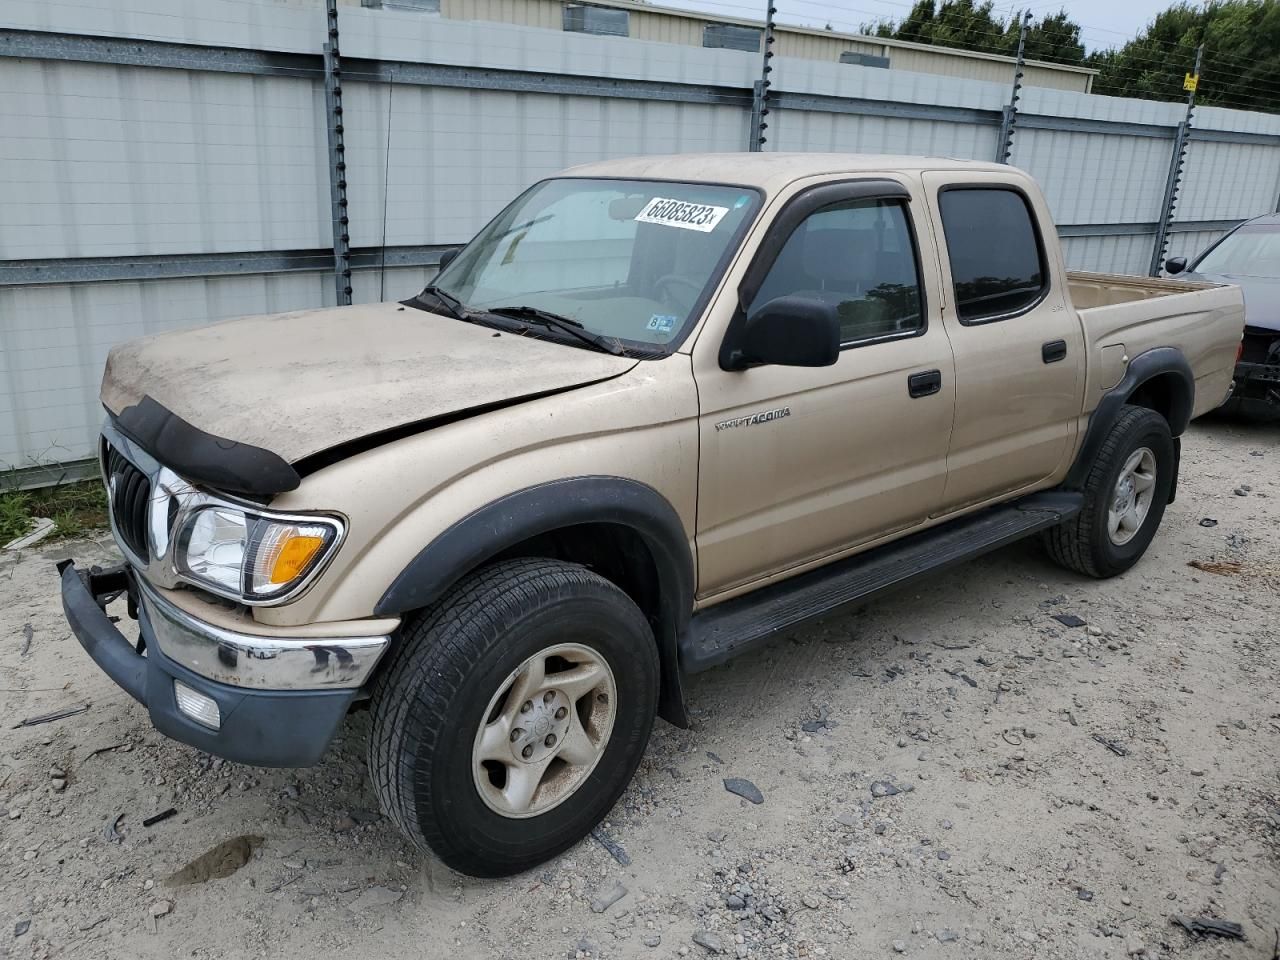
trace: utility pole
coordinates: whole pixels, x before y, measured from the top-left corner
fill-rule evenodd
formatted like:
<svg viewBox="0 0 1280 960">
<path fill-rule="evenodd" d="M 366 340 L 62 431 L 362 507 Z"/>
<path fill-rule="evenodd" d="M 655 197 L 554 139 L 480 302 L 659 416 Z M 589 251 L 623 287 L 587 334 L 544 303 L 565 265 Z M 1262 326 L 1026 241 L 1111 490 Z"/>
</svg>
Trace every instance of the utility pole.
<svg viewBox="0 0 1280 960">
<path fill-rule="evenodd" d="M 348 305 L 352 302 L 351 263 L 343 116 L 337 0 L 327 0 L 327 41 L 323 47 L 328 146 L 329 150 L 332 233 L 335 265 L 336 305 Z"/>
<path fill-rule="evenodd" d="M 768 105 L 768 91 L 771 84 L 769 76 L 773 69 L 770 62 L 774 55 L 771 48 L 775 41 L 774 32 L 774 19 L 777 9 L 772 0 L 766 0 L 766 18 L 762 45 L 763 49 L 760 80 L 754 82 L 749 152 L 760 152 L 767 140 L 763 132 L 769 127 L 766 118 L 770 111 Z"/>
<path fill-rule="evenodd" d="M 996 162 L 1006 164 L 1010 161 L 1012 145 L 1016 122 L 1017 104 L 1019 99 L 1024 74 L 1026 41 L 1032 15 L 1031 9 L 1027 9 L 1022 16 L 1015 65 L 1014 80 L 1009 104 L 1003 108 L 999 139 L 997 149 Z"/>
<path fill-rule="evenodd" d="M 1200 75 L 1203 51 L 1203 42 L 1197 48 L 1193 73 L 1187 74 L 1184 79 L 1184 88 L 1187 92 L 1187 105 L 1184 119 L 1177 127 L 1163 201 L 1161 216 L 1158 225 L 1149 272 L 1152 277 L 1159 276 L 1167 250 L 1168 237 L 1173 220 L 1187 150 L 1191 134 L 1193 114 Z"/>
</svg>

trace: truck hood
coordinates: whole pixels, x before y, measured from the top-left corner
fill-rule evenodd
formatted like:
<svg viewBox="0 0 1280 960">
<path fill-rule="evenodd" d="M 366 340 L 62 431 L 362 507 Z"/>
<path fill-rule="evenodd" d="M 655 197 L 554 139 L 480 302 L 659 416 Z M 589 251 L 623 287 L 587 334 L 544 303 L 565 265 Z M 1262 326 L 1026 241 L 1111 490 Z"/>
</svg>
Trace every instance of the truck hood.
<svg viewBox="0 0 1280 960">
<path fill-rule="evenodd" d="M 1249 327 L 1280 332 L 1280 278 L 1215 274 L 1202 274 L 1189 272 L 1185 274 L 1186 279 L 1236 285 L 1240 287 L 1244 298 L 1246 315 L 1245 324 Z"/>
<path fill-rule="evenodd" d="M 428 427 L 435 422 L 609 379 L 630 370 L 638 361 L 507 333 L 393 303 L 380 303 L 238 319 L 137 340 L 113 348 L 107 361 L 100 399 L 115 416 L 149 398 L 143 408 L 158 406 L 211 437 L 268 451 L 293 464 L 312 455 L 380 434 Z"/>
</svg>

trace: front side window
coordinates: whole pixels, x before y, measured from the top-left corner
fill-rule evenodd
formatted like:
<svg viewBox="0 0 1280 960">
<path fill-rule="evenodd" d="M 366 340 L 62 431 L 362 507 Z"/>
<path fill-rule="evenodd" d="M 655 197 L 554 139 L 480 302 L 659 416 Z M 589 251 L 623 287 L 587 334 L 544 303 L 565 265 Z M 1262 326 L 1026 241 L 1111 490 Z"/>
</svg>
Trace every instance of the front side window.
<svg viewBox="0 0 1280 960">
<path fill-rule="evenodd" d="M 578 323 L 589 333 L 620 341 L 674 349 L 722 274 L 760 204 L 759 194 L 751 188 L 664 181 L 565 178 L 545 181 L 529 189 L 480 232 L 438 276 L 434 284 L 476 311 L 528 307 L 557 314 Z"/>
<path fill-rule="evenodd" d="M 1025 311 L 1041 300 L 1048 286 L 1044 252 L 1029 206 L 1020 192 L 1001 188 L 962 188 L 945 190 L 939 196 L 939 204 L 955 291 L 957 313 L 962 323 L 977 323 L 998 320 Z"/>
<path fill-rule="evenodd" d="M 818 299 L 835 306 L 840 320 L 841 340 L 844 345 L 922 331 L 925 325 L 914 241 L 905 203 L 897 200 L 859 199 L 828 205 L 808 216 L 787 239 L 752 302 L 752 309 L 780 296 L 796 296 Z"/>
</svg>

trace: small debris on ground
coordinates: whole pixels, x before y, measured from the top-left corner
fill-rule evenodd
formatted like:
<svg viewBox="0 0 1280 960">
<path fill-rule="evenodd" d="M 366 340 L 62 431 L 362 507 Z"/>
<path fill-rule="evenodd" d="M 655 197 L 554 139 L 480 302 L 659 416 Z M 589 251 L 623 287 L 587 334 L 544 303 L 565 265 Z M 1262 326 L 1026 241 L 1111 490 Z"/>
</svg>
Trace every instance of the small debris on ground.
<svg viewBox="0 0 1280 960">
<path fill-rule="evenodd" d="M 1083 619 L 1073 614 L 1055 614 L 1052 618 L 1068 628 L 1077 628 L 1086 626 L 1087 622 Z"/>
<path fill-rule="evenodd" d="M 621 866 L 630 866 L 633 861 L 622 846 L 607 835 L 601 828 L 597 827 L 591 831 L 591 835 Z"/>
<path fill-rule="evenodd" d="M 118 827 L 120 820 L 124 817 L 124 813 L 120 812 L 108 818 L 103 828 L 103 838 L 109 842 L 114 841 L 123 841 L 123 835 L 118 832 Z"/>
<path fill-rule="evenodd" d="M 1216 526 L 1218 523 L 1217 519 L 1206 517 L 1199 521 L 1199 526 L 1208 528 Z"/>
<path fill-rule="evenodd" d="M 34 634 L 32 625 L 27 623 L 22 627 L 23 639 L 20 648 L 20 656 L 26 657 L 30 649 Z"/>
<path fill-rule="evenodd" d="M 175 886 L 205 883 L 213 879 L 222 879 L 232 875 L 249 861 L 255 848 L 264 842 L 264 837 L 253 835 L 241 835 L 222 842 L 193 860 L 166 879 L 166 885 Z"/>
<path fill-rule="evenodd" d="M 692 940 L 696 945 L 700 946 L 710 954 L 720 954 L 724 952 L 724 947 L 719 936 L 709 931 L 699 930 L 693 934 Z"/>
<path fill-rule="evenodd" d="M 870 786 L 870 791 L 873 798 L 883 798 L 897 795 L 902 792 L 900 788 L 888 781 L 875 781 Z"/>
<path fill-rule="evenodd" d="M 143 820 L 142 827 L 150 827 L 174 816 L 177 812 L 176 808 L 171 807 Z"/>
<path fill-rule="evenodd" d="M 24 919 L 16 922 L 14 929 L 14 937 L 17 938 L 22 936 L 27 933 L 31 925 L 31 921 L 28 919 Z"/>
<path fill-rule="evenodd" d="M 62 710 L 27 718 L 14 725 L 13 729 L 35 726 L 64 719 L 84 713 L 90 709 L 90 705 L 84 704 L 77 707 Z"/>
<path fill-rule="evenodd" d="M 614 881 L 612 883 L 598 890 L 592 900 L 590 906 L 592 911 L 598 914 L 602 913 L 627 894 L 627 890 L 620 882 Z"/>
<path fill-rule="evenodd" d="M 762 804 L 764 800 L 763 794 L 751 781 L 741 778 L 725 778 L 722 783 L 727 791 L 743 798 L 754 804 Z"/>
<path fill-rule="evenodd" d="M 1098 734 L 1093 734 L 1092 739 L 1103 746 L 1116 755 L 1122 757 L 1128 756 L 1129 752 L 1127 748 L 1122 745 L 1117 741 L 1108 739 Z"/>
<path fill-rule="evenodd" d="M 1231 576 L 1240 574 L 1243 570 L 1243 565 L 1236 561 L 1197 560 L 1189 561 L 1188 565 L 1199 570 L 1221 576 Z"/>
<path fill-rule="evenodd" d="M 1171 921 L 1181 926 L 1194 936 L 1200 937 L 1211 935 L 1223 938 L 1241 940 L 1245 939 L 1243 926 L 1239 923 L 1204 917 L 1191 918 L 1178 915 L 1173 915 Z"/>
</svg>

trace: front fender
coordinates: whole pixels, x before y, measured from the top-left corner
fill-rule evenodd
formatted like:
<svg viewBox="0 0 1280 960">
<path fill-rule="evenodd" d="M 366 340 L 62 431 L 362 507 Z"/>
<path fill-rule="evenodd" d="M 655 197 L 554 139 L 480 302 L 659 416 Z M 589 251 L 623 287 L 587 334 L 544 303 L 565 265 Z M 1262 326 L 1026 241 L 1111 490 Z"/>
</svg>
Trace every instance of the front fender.
<svg viewBox="0 0 1280 960">
<path fill-rule="evenodd" d="M 684 527 L 674 507 L 655 489 L 637 481 L 614 476 L 587 476 L 541 483 L 509 494 L 470 513 L 440 533 L 410 561 L 381 596 L 375 608 L 376 616 L 388 616 L 422 608 L 437 600 L 462 577 L 504 551 L 538 535 L 585 523 L 609 523 L 627 527 L 640 536 L 650 551 L 658 577 L 659 609 L 655 632 L 662 666 L 662 716 L 674 723 L 687 726 L 688 718 L 684 711 L 677 654 L 679 634 L 686 629 L 692 612 L 694 591 L 694 562 Z"/>
</svg>

